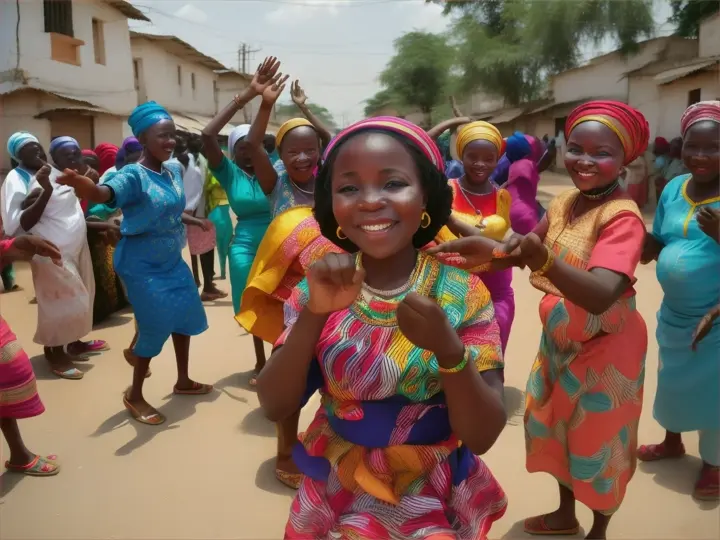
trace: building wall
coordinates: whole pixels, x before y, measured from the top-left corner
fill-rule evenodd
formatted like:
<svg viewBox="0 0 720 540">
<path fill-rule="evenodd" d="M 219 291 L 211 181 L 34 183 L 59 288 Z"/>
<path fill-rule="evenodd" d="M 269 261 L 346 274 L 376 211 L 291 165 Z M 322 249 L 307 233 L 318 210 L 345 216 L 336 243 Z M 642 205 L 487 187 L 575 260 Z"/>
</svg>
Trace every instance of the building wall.
<svg viewBox="0 0 720 540">
<path fill-rule="evenodd" d="M 98 115 L 94 117 L 94 137 L 95 145 L 106 142 L 120 146 L 124 138 L 124 125 L 126 125 L 127 118 L 108 115 Z"/>
<path fill-rule="evenodd" d="M 142 38 L 132 38 L 131 43 L 131 56 L 130 65 L 132 70 L 132 59 L 141 59 L 140 68 L 142 72 L 140 79 L 145 85 L 144 89 L 147 100 L 158 101 L 171 111 L 193 113 L 205 116 L 214 116 L 216 109 L 214 89 L 215 74 L 213 70 L 200 64 L 183 59 L 168 52 L 163 48 L 161 42 L 152 41 Z M 191 82 L 193 72 L 195 76 L 195 92 L 192 91 Z M 178 65 L 181 70 L 181 84 L 178 84 Z"/>
<path fill-rule="evenodd" d="M 660 108 L 660 88 L 654 79 L 654 75 L 645 75 L 641 76 L 632 76 L 629 80 L 629 91 L 628 104 L 637 109 L 643 114 L 649 123 L 651 139 L 658 136 L 663 136 L 667 137 L 669 135 L 659 132 L 659 126 L 661 113 Z"/>
<path fill-rule="evenodd" d="M 679 60 L 689 59 L 697 55 L 697 41 L 674 37 L 651 40 L 644 43 L 637 54 L 627 57 L 617 52 L 600 57 L 590 64 L 561 73 L 553 77 L 552 86 L 554 99 L 558 103 L 566 103 L 571 101 L 598 97 L 614 99 L 627 102 L 629 94 L 629 84 L 626 74 L 662 57 L 666 59 Z"/>
<path fill-rule="evenodd" d="M 703 57 L 707 57 L 720 55 L 720 14 L 716 14 L 715 16 L 707 19 L 700 25 L 699 38 L 699 56 Z"/>
<path fill-rule="evenodd" d="M 96 0 L 73 1 L 73 28 L 75 37 L 85 42 L 80 48 L 80 67 L 52 60 L 51 53 L 50 34 L 44 32 L 44 13 L 42 0 L 24 0 L 20 2 L 20 51 L 19 66 L 25 73 L 29 86 L 68 95 L 76 99 L 87 101 L 113 112 L 128 114 L 136 104 L 136 93 L 134 89 L 128 21 L 120 12 Z M 10 80 L 2 74 L 16 68 L 17 52 L 15 41 L 15 30 L 17 21 L 16 2 L 0 1 L 0 50 L 4 52 L 0 57 L 0 93 L 4 93 L 23 85 L 19 82 Z M 96 64 L 93 47 L 92 18 L 103 21 L 106 65 Z"/>
<path fill-rule="evenodd" d="M 680 121 L 682 114 L 688 105 L 688 92 L 695 89 L 701 88 L 701 100 L 712 100 L 720 98 L 720 71 L 710 71 L 696 74 L 659 87 L 658 119 L 656 136 L 662 136 L 668 138 L 680 136 Z"/>
</svg>

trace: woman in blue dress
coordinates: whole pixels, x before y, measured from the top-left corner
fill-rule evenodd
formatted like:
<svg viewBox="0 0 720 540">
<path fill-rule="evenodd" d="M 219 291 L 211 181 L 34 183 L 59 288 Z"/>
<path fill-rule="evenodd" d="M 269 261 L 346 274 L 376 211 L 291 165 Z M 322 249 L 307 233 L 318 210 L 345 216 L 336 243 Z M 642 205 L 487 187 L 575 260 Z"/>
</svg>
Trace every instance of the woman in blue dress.
<svg viewBox="0 0 720 540">
<path fill-rule="evenodd" d="M 639 447 L 638 458 L 647 461 L 682 457 L 685 453 L 681 432 L 699 431 L 699 450 L 703 466 L 693 494 L 696 499 L 715 500 L 719 499 L 720 475 L 720 365 L 718 355 L 720 348 L 720 322 L 717 317 L 720 300 L 720 101 L 698 103 L 688 108 L 681 121 L 683 138 L 682 157 L 691 174 L 680 175 L 669 182 L 662 192 L 658 205 L 651 235 L 647 237 L 643 261 L 657 260 L 657 276 L 665 294 L 657 318 L 658 322 L 656 335 L 659 347 L 658 385 L 654 406 L 654 417 L 666 431 L 665 441 L 658 443 Z"/>
<path fill-rule="evenodd" d="M 208 394 L 213 386 L 192 381 L 188 374 L 190 337 L 204 332 L 208 328 L 206 316 L 191 271 L 181 255 L 186 240 L 183 224 L 208 228 L 207 223 L 183 212 L 185 205 L 181 167 L 177 164 L 165 163 L 171 156 L 175 146 L 175 126 L 169 113 L 154 101 L 137 106 L 127 121 L 134 134 L 144 146 L 143 156 L 138 163 L 128 165 L 101 185 L 68 169 L 58 182 L 73 187 L 79 197 L 95 203 L 104 203 L 121 210 L 124 217 L 121 227 L 122 238 L 117 246 L 114 258 L 115 267 L 126 288 L 135 313 L 138 333 L 133 349 L 133 383 L 123 397 L 124 404 L 134 419 L 142 423 L 157 425 L 165 422 L 165 417 L 144 400 L 142 389 L 151 359 L 159 354 L 168 338 L 172 336 L 177 361 L 178 379 L 172 391 L 176 394 Z"/>
</svg>

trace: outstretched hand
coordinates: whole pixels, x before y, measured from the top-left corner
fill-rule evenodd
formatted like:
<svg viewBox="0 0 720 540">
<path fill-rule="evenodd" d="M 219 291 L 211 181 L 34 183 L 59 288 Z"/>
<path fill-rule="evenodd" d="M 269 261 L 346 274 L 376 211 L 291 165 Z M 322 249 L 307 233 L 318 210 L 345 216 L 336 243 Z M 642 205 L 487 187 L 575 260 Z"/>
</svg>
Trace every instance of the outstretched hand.
<svg viewBox="0 0 720 540">
<path fill-rule="evenodd" d="M 495 259 L 512 257 L 519 258 L 518 246 L 522 237 L 516 236 L 511 237 L 507 242 L 500 243 L 479 235 L 473 235 L 446 242 L 427 250 L 428 254 L 436 256 L 441 261 L 451 265 L 469 268 L 474 268 L 488 263 Z"/>
<path fill-rule="evenodd" d="M 292 82 L 290 90 L 291 94 L 292 101 L 299 107 L 305 104 L 307 100 L 307 96 L 303 89 L 300 85 L 297 79 Z"/>
<path fill-rule="evenodd" d="M 35 255 L 51 258 L 55 264 L 62 265 L 60 249 L 52 243 L 42 238 L 32 235 L 21 235 L 14 239 L 5 257 L 11 260 L 31 260 Z"/>
<path fill-rule="evenodd" d="M 60 177 L 56 180 L 59 185 L 65 185 L 74 188 L 77 197 L 81 199 L 87 199 L 92 200 L 93 196 L 97 187 L 95 182 L 90 178 L 86 177 L 71 169 L 65 169 Z"/>
</svg>

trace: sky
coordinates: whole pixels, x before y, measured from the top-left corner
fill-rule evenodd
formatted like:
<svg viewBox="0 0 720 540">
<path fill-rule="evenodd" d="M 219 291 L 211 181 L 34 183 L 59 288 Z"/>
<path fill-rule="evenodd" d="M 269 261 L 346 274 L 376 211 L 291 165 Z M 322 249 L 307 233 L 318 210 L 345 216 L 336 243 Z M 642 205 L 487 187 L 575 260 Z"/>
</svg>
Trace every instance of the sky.
<svg viewBox="0 0 720 540">
<path fill-rule="evenodd" d="M 299 80 L 310 100 L 328 108 L 340 126 L 363 118 L 364 101 L 379 90 L 378 76 L 393 53 L 393 40 L 414 29 L 438 32 L 446 31 L 448 22 L 442 15 L 442 7 L 435 5 L 426 5 L 423 0 L 204 0 L 189 1 L 159 0 L 130 0 L 152 20 L 153 24 L 131 22 L 131 27 L 137 31 L 176 35 L 202 52 L 217 59 L 229 68 L 238 68 L 238 48 L 245 42 L 252 50 L 261 49 L 251 55 L 252 72 L 267 54 L 277 56 L 282 63 L 282 71 Z M 290 101 L 287 90 L 281 101 Z"/>
<path fill-rule="evenodd" d="M 310 100 L 329 109 L 338 125 L 343 126 L 362 118 L 364 101 L 381 89 L 377 78 L 393 54 L 393 41 L 405 33 L 414 30 L 441 32 L 448 30 L 449 20 L 442 15 L 442 7 L 419 0 L 130 0 L 133 4 L 144 12 L 153 24 L 131 21 L 133 30 L 152 33 L 176 35 L 202 52 L 217 59 L 229 68 L 238 69 L 238 49 L 244 43 L 253 51 L 249 64 L 251 73 L 266 55 L 277 56 L 282 63 L 282 71 L 299 80 Z M 607 42 L 597 50 L 582 51 L 586 58 L 611 50 L 613 45 Z M 667 8 L 656 11 L 656 20 L 663 23 L 669 14 Z M 280 101 L 289 102 L 288 89 Z"/>
</svg>

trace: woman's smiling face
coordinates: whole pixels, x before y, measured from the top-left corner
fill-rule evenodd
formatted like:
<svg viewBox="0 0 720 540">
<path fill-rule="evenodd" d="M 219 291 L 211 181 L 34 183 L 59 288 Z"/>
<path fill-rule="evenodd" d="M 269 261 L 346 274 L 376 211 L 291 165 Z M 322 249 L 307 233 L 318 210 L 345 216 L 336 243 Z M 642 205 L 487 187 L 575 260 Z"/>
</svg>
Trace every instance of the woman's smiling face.
<svg viewBox="0 0 720 540">
<path fill-rule="evenodd" d="M 498 151 L 495 145 L 489 141 L 483 140 L 476 140 L 469 143 L 463 150 L 462 160 L 466 178 L 471 184 L 480 185 L 487 181 L 497 165 L 498 159 Z"/>
<path fill-rule="evenodd" d="M 298 183 L 305 183 L 309 181 L 313 178 L 313 172 L 317 165 L 320 155 L 320 149 L 318 136 L 316 130 L 308 126 L 299 126 L 289 131 L 281 141 L 280 152 L 280 156 L 291 179 Z"/>
<path fill-rule="evenodd" d="M 712 121 L 700 121 L 689 128 L 684 137 L 682 151 L 682 158 L 685 165 L 692 174 L 694 179 L 700 183 L 717 182 L 720 171 L 720 124 Z"/>
<path fill-rule="evenodd" d="M 609 185 L 619 177 L 624 162 L 624 150 L 618 136 L 609 128 L 600 122 L 593 121 L 579 123 L 571 132 L 568 138 L 565 159 L 565 165 L 576 187 L 581 191 L 585 191 L 603 187 Z"/>
<path fill-rule="evenodd" d="M 414 159 L 402 143 L 390 136 L 382 133 L 373 132 L 358 134 L 341 146 L 333 164 L 331 179 L 333 214 L 343 232 L 362 252 L 375 259 L 384 259 L 399 252 L 410 244 L 419 227 L 426 204 L 425 195 Z"/>
</svg>

